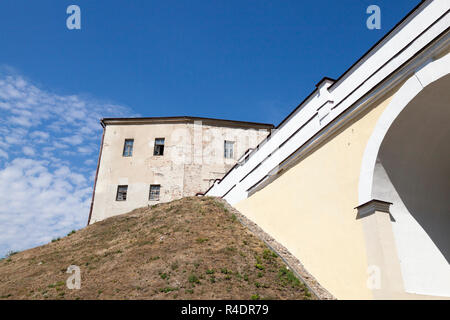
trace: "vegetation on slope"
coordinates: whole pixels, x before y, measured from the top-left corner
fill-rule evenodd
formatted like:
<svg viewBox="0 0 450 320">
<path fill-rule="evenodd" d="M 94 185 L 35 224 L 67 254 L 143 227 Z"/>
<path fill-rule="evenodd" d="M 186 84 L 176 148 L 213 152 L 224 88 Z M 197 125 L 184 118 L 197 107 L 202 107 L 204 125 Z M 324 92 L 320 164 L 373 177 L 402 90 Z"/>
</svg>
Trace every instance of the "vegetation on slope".
<svg viewBox="0 0 450 320">
<path fill-rule="evenodd" d="M 299 281 L 276 254 L 237 221 L 236 217 L 229 212 L 220 201 L 208 197 L 190 197 L 147 208 L 143 208 L 96 223 L 51 243 L 12 255 L 0 261 L 0 298 L 5 299 L 308 299 L 312 296 L 303 283 Z M 70 275 L 65 272 L 69 265 L 78 265 L 81 270 L 81 289 L 67 289 L 66 280 Z"/>
</svg>

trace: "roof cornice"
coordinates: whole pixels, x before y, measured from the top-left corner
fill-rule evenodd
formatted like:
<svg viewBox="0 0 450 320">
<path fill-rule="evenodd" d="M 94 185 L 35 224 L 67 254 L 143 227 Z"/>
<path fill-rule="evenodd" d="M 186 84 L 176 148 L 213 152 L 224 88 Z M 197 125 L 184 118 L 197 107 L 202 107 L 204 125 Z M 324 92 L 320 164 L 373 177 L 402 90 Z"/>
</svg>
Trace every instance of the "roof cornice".
<svg viewBox="0 0 450 320">
<path fill-rule="evenodd" d="M 274 128 L 273 124 L 253 122 L 231 120 L 210 118 L 201 117 L 183 116 L 175 116 L 173 117 L 151 117 L 129 118 L 104 118 L 100 120 L 102 126 L 113 125 L 135 125 L 158 124 L 188 123 L 193 123 L 199 121 L 205 124 L 220 126 L 238 127 L 249 128 L 267 129 L 268 130 Z"/>
</svg>

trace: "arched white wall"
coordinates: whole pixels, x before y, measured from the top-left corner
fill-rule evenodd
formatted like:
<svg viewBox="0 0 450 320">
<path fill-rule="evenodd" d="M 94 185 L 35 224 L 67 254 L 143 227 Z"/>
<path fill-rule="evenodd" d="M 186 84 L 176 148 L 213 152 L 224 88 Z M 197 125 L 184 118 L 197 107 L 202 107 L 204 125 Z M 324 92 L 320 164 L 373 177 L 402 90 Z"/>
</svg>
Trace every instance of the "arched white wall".
<svg viewBox="0 0 450 320">
<path fill-rule="evenodd" d="M 428 63 L 414 74 L 398 91 L 378 121 L 366 147 L 360 172 L 359 189 L 359 199 L 360 205 L 372 199 L 378 199 L 392 202 L 391 213 L 396 221 L 392 223 L 393 231 L 402 273 L 404 287 L 407 292 L 412 293 L 441 296 L 450 296 L 450 266 L 437 245 L 426 231 L 416 219 L 413 212 L 409 212 L 402 199 L 401 190 L 397 190 L 386 173 L 379 153 L 390 129 L 401 113 L 420 93 L 432 83 L 441 79 L 450 73 L 450 54 L 436 60 Z M 426 108 L 432 105 L 421 104 Z M 417 196 L 426 197 L 425 193 Z M 447 79 L 443 85 L 448 85 Z M 409 164 L 414 166 L 414 160 Z M 415 168 L 417 172 L 422 168 Z M 401 158 L 401 154 L 396 156 Z"/>
<path fill-rule="evenodd" d="M 404 84 L 395 95 L 390 103 L 378 121 L 372 134 L 368 142 L 363 156 L 359 180 L 358 193 L 359 205 L 371 200 L 373 196 L 372 191 L 372 187 L 376 162 L 379 149 L 384 138 L 391 125 L 401 112 L 411 101 L 415 96 L 421 92 L 424 87 L 450 73 L 450 53 L 437 60 L 429 62 L 419 70 L 410 78 Z"/>
</svg>

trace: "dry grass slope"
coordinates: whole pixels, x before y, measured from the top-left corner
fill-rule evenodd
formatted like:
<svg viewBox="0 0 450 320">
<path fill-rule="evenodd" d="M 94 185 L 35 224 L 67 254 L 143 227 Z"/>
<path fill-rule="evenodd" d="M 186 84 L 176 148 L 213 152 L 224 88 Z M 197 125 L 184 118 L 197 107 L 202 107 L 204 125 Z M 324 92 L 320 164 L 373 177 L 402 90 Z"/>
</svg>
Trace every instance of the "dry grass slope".
<svg viewBox="0 0 450 320">
<path fill-rule="evenodd" d="M 305 286 L 286 267 L 280 258 L 241 224 L 220 202 L 208 197 L 190 197 L 148 208 L 141 208 L 128 213 L 101 221 L 51 243 L 15 254 L 0 261 L 0 299 L 309 299 L 313 298 Z M 70 264 L 81 267 L 81 290 L 68 290 L 65 282 L 69 275 L 65 272 Z"/>
</svg>

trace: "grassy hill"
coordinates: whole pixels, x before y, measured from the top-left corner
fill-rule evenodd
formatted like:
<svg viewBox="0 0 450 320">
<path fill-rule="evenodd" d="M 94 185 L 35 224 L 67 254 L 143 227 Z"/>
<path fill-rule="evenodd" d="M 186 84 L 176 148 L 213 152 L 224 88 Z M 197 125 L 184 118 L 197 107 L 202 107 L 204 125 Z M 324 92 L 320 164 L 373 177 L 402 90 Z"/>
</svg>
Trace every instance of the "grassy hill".
<svg viewBox="0 0 450 320">
<path fill-rule="evenodd" d="M 277 255 L 247 229 L 217 199 L 205 197 L 190 197 L 148 208 L 143 208 L 96 223 L 51 243 L 12 255 L 0 261 L 0 299 L 309 299 L 313 298 L 304 284 L 298 280 Z M 66 272 L 69 265 L 78 265 L 81 270 L 81 289 L 69 290 L 66 286 L 66 281 L 69 276 Z"/>
</svg>

